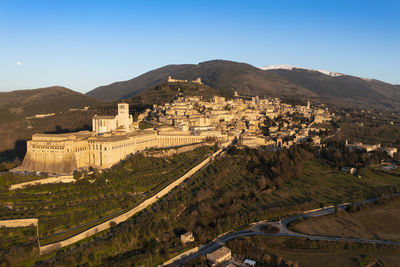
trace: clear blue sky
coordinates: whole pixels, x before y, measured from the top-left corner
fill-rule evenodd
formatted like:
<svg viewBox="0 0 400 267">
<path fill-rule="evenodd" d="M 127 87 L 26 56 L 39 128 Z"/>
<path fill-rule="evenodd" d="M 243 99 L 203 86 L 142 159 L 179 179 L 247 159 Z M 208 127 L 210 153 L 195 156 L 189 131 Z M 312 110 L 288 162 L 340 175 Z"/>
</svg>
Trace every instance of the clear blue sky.
<svg viewBox="0 0 400 267">
<path fill-rule="evenodd" d="M 190 1 L 127 1 L 111 0 L 107 1 L 59 0 L 44 1 L 38 0 L 0 0 L 0 91 L 35 88 L 56 85 L 60 85 L 82 92 L 86 92 L 98 86 L 129 79 L 148 71 L 168 64 L 195 63 L 215 59 L 224 59 L 248 63 L 257 66 L 276 64 L 289 64 L 304 67 L 342 72 L 358 76 L 378 79 L 400 85 L 400 1 L 370 0 L 305 0 L 291 1 L 287 0 L 255 1 L 250 0 L 236 1 L 232 0 Z"/>
</svg>

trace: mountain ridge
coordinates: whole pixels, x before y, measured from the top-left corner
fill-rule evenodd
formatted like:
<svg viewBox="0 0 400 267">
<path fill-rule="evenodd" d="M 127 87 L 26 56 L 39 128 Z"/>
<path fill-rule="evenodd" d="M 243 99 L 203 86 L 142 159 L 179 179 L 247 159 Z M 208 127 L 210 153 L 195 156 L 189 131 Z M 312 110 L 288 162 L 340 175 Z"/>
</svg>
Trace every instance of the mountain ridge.
<svg viewBox="0 0 400 267">
<path fill-rule="evenodd" d="M 239 93 L 252 95 L 257 94 L 262 94 L 264 90 L 273 95 L 279 96 L 274 91 L 272 87 L 279 85 L 284 94 L 293 94 L 293 93 L 306 95 L 312 93 L 305 89 L 285 81 L 275 74 L 266 72 L 249 64 L 223 60 L 213 60 L 196 64 L 168 65 L 145 73 L 127 81 L 123 81 L 104 86 L 98 87 L 87 93 L 87 95 L 105 101 L 109 101 L 127 98 L 137 95 L 139 92 L 150 89 L 163 82 L 167 81 L 168 76 L 178 79 L 193 80 L 200 76 L 205 84 L 220 91 L 222 95 L 231 96 L 236 89 Z M 248 83 L 249 79 L 253 81 Z"/>
<path fill-rule="evenodd" d="M 368 106 L 372 105 L 377 108 L 400 108 L 400 93 L 399 86 L 372 79 L 367 79 L 339 73 L 330 75 L 320 71 L 294 67 L 290 69 L 272 68 L 264 70 L 246 63 L 223 60 L 212 60 L 196 64 L 168 65 L 145 73 L 127 81 L 122 81 L 93 89 L 86 95 L 105 101 L 121 100 L 141 94 L 167 81 L 168 76 L 178 79 L 193 80 L 200 77 L 205 84 L 215 89 L 223 96 L 232 96 L 235 91 L 242 95 L 252 96 L 257 95 L 296 99 L 314 99 L 337 105 L 352 106 Z"/>
<path fill-rule="evenodd" d="M 315 69 L 312 69 L 301 67 L 291 65 L 287 65 L 283 64 L 284 65 L 269 65 L 262 67 L 260 67 L 260 69 L 265 70 L 271 70 L 284 69 L 289 70 L 298 69 L 302 69 L 310 71 L 314 71 L 322 73 L 326 75 L 334 77 L 340 76 L 344 76 L 347 74 L 344 74 L 332 71 Z"/>
</svg>

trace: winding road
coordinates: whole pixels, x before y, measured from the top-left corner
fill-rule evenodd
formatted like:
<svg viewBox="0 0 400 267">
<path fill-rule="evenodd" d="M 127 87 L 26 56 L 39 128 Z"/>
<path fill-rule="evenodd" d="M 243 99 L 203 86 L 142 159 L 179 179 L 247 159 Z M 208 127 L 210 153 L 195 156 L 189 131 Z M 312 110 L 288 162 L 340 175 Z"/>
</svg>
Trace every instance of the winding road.
<svg viewBox="0 0 400 267">
<path fill-rule="evenodd" d="M 289 224 L 301 218 L 307 218 L 316 217 L 333 214 L 336 207 L 332 206 L 306 211 L 301 214 L 295 215 L 279 221 L 274 222 L 262 221 L 254 223 L 247 229 L 233 232 L 231 231 L 221 235 L 214 240 L 205 245 L 201 245 L 195 252 L 189 253 L 184 253 L 164 263 L 162 266 L 181 266 L 189 261 L 210 253 L 220 248 L 228 241 L 239 237 L 246 236 L 258 235 L 276 237 L 293 237 L 306 238 L 311 240 L 332 241 L 340 241 L 360 243 L 383 244 L 396 245 L 400 245 L 400 242 L 385 240 L 380 240 L 357 238 L 349 238 L 326 236 L 321 236 L 309 235 L 295 232 L 287 228 Z M 275 227 L 279 229 L 279 232 L 275 233 L 266 233 L 261 230 L 263 226 L 267 226 L 268 225 Z M 354 203 L 357 205 L 366 204 L 376 202 L 379 198 L 374 198 Z M 345 209 L 351 203 L 346 203 L 336 206 L 341 209 Z"/>
</svg>

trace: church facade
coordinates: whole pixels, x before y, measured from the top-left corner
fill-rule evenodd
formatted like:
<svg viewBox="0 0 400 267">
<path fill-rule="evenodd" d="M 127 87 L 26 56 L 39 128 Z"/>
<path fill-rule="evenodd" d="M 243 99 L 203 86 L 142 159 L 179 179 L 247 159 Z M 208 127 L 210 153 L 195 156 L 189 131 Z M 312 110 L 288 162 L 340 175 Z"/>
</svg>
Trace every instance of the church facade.
<svg viewBox="0 0 400 267">
<path fill-rule="evenodd" d="M 115 116 L 101 116 L 95 115 L 92 120 L 92 124 L 93 132 L 97 134 L 100 134 L 109 132 L 114 131 L 118 129 L 127 132 L 130 130 L 130 126 L 133 122 L 132 115 L 129 114 L 129 104 L 125 103 L 118 103 L 118 114 Z"/>
</svg>

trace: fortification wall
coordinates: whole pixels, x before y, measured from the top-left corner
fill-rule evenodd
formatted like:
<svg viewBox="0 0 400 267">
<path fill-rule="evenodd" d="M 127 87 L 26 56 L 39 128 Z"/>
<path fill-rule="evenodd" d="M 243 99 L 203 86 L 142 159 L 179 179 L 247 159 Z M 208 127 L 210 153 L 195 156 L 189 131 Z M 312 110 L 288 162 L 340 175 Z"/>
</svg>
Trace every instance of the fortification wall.
<svg viewBox="0 0 400 267">
<path fill-rule="evenodd" d="M 28 218 L 26 219 L 22 219 L 4 220 L 0 220 L 0 227 L 10 227 L 8 228 L 20 227 L 37 226 L 38 224 L 38 219 L 32 218 Z"/>
<path fill-rule="evenodd" d="M 178 154 L 186 152 L 191 151 L 199 147 L 207 145 L 206 143 L 197 143 L 199 144 L 188 145 L 180 147 L 168 149 L 167 150 L 147 151 L 145 152 L 145 156 L 152 157 L 168 157 Z"/>
<path fill-rule="evenodd" d="M 170 134 L 172 135 L 165 134 L 161 134 L 157 136 L 158 142 L 158 143 L 157 147 L 161 148 L 166 147 L 180 146 L 182 145 L 193 144 L 201 142 L 205 140 L 206 136 L 186 135 L 176 135 Z"/>
<path fill-rule="evenodd" d="M 53 177 L 42 179 L 16 184 L 10 185 L 10 190 L 14 190 L 22 188 L 29 186 L 37 185 L 41 184 L 58 183 L 69 183 L 77 181 L 72 177 L 74 176 L 59 176 L 57 177 Z"/>
<path fill-rule="evenodd" d="M 171 259 L 167 261 L 160 265 L 161 266 L 166 266 L 172 263 L 189 255 L 195 253 L 199 251 L 199 247 L 195 247 L 191 249 L 182 253 Z"/>
</svg>

